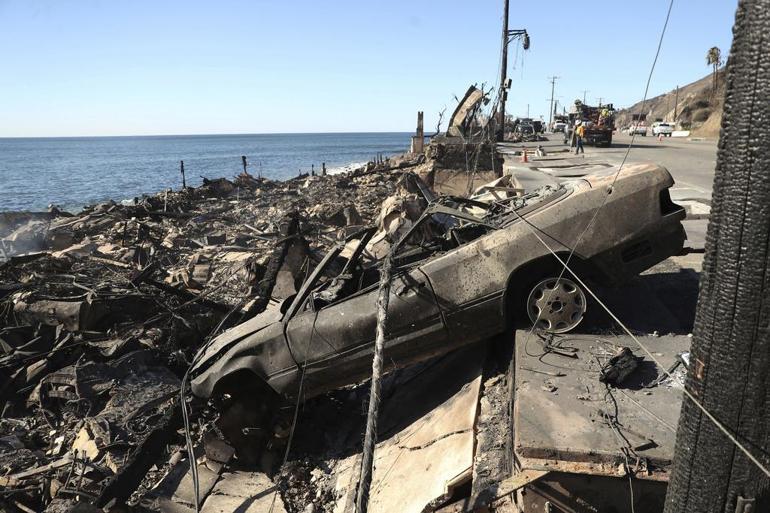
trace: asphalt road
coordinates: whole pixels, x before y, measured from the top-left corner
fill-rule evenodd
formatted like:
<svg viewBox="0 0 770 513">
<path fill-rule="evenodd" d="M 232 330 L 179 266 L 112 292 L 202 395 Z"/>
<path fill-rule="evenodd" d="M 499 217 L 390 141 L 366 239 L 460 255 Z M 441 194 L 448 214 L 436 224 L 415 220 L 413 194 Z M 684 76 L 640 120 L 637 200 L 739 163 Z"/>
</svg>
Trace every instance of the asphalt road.
<svg viewBox="0 0 770 513">
<path fill-rule="evenodd" d="M 613 145 L 609 148 L 597 148 L 586 145 L 586 158 L 595 158 L 619 166 L 628 151 L 627 163 L 634 163 L 650 161 L 665 166 L 673 176 L 675 183 L 671 190 L 672 199 L 681 204 L 686 204 L 700 214 L 708 214 L 712 191 L 717 151 L 717 142 L 713 140 L 689 140 L 685 138 L 664 138 L 661 142 L 655 137 L 635 137 L 632 144 L 632 138 L 624 134 L 616 134 L 613 139 Z M 684 223 L 688 236 L 688 246 L 703 249 L 707 225 L 707 219 L 689 219 Z M 547 151 L 559 151 L 565 148 L 560 134 L 548 134 L 549 141 L 541 143 Z"/>
<path fill-rule="evenodd" d="M 634 140 L 629 152 L 628 148 L 632 138 L 624 134 L 616 134 L 613 139 L 613 145 L 609 148 L 597 148 L 586 146 L 586 157 L 594 156 L 603 159 L 613 164 L 620 164 L 628 150 L 627 163 L 650 161 L 663 165 L 670 171 L 676 182 L 675 189 L 691 191 L 693 196 L 710 199 L 716 162 L 717 141 L 693 141 L 686 138 L 665 138 L 661 141 L 654 137 L 637 136 Z M 549 141 L 541 143 L 546 149 L 551 148 L 558 150 L 565 148 L 560 134 L 548 134 Z"/>
</svg>

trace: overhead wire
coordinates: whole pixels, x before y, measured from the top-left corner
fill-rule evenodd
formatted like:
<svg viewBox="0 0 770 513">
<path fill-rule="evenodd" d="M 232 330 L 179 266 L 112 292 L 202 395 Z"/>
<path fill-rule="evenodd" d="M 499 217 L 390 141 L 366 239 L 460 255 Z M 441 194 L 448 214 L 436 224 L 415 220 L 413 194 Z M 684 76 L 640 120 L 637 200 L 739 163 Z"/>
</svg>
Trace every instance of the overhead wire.
<svg viewBox="0 0 770 513">
<path fill-rule="evenodd" d="M 609 187 L 608 187 L 600 205 L 589 220 L 585 227 L 581 232 L 570 250 L 566 260 L 566 264 L 562 268 L 557 278 L 555 287 L 550 290 L 546 299 L 546 304 L 548 302 L 561 281 L 567 268 L 573 257 L 575 252 L 587 233 L 593 225 L 599 214 L 605 205 L 627 160 L 634 143 L 636 136 L 636 131 L 632 131 L 631 140 L 627 146 L 626 151 Z M 670 0 L 665 19 L 659 38 L 654 58 L 647 78 L 641 106 L 639 111 L 640 115 L 644 112 L 646 104 L 652 77 L 660 54 L 664 37 L 666 32 L 674 2 L 674 0 Z M 529 355 L 528 348 L 530 339 L 541 318 L 542 311 L 539 311 L 531 329 L 525 338 L 524 345 L 525 351 Z"/>
<path fill-rule="evenodd" d="M 617 172 L 600 205 L 570 250 L 566 261 L 561 258 L 540 235 L 538 231 L 545 233 L 530 222 L 523 217 L 514 209 L 514 213 L 528 228 L 538 240 L 562 266 L 557 282 L 561 279 L 567 270 L 608 314 L 670 379 L 675 380 L 674 376 L 661 364 L 649 350 L 585 283 L 580 278 L 568 265 L 583 238 L 593 224 L 599 213 L 605 205 L 622 169 L 628 158 L 636 136 L 634 132 Z M 685 386 L 682 391 L 687 397 L 742 453 L 766 475 L 770 478 L 770 470 L 756 457 L 688 390 Z M 664 24 L 659 39 L 654 59 L 647 80 L 642 104 L 640 108 L 640 114 L 644 112 L 652 76 L 659 57 L 664 36 L 669 22 L 674 0 L 670 0 Z M 525 340 L 525 346 L 537 326 L 540 316 L 539 314 Z"/>
<path fill-rule="evenodd" d="M 670 379 L 676 380 L 672 373 L 665 367 L 661 363 L 653 354 L 610 309 L 575 273 L 568 265 L 543 239 L 537 231 L 542 231 L 514 210 L 514 212 L 525 224 L 539 241 L 575 278 L 578 282 L 621 328 Z M 765 474 L 770 478 L 770 470 L 751 453 L 707 408 L 684 386 L 683 392 L 694 405 L 699 408 L 730 441 L 753 463 Z"/>
</svg>

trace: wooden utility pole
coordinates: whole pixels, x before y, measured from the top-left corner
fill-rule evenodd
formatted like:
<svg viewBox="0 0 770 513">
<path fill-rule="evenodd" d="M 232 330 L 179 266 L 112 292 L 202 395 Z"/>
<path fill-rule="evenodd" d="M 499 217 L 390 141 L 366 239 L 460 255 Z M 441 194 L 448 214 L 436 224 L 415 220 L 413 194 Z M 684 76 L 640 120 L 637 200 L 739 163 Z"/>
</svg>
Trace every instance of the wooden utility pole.
<svg viewBox="0 0 770 513">
<path fill-rule="evenodd" d="M 713 192 L 712 203 L 686 388 L 765 469 L 770 462 L 770 286 L 770 104 L 767 100 L 770 76 L 770 0 L 740 0 L 733 30 L 734 37 L 726 73 L 727 86 Z M 757 513 L 770 511 L 770 478 L 690 398 L 684 397 L 680 416 L 673 469 L 667 493 L 665 513 Z"/>
<path fill-rule="evenodd" d="M 549 129 L 552 129 L 553 123 L 554 106 L 553 101 L 554 101 L 555 81 L 561 77 L 555 76 L 551 76 L 553 77 L 549 77 L 552 86 L 551 95 L 549 114 Z"/>
<path fill-rule="evenodd" d="M 500 99 L 498 117 L 498 122 L 496 138 L 497 141 L 503 141 L 505 128 L 505 107 L 507 92 L 506 88 L 507 70 L 507 60 L 508 40 L 509 36 L 508 32 L 509 0 L 504 0 L 504 8 L 502 34 L 502 54 L 501 58 L 500 91 L 499 90 Z"/>
<path fill-rule="evenodd" d="M 676 124 L 678 115 L 678 101 L 679 91 L 679 87 L 678 85 L 676 86 L 675 101 L 674 109 L 673 122 L 676 128 Z"/>
</svg>

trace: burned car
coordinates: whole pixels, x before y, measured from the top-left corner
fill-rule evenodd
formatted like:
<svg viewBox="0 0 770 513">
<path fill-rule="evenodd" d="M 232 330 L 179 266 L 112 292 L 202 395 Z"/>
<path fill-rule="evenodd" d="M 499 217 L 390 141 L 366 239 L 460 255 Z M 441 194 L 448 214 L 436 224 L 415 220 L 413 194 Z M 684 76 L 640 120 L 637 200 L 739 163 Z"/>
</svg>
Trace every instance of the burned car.
<svg viewBox="0 0 770 513">
<path fill-rule="evenodd" d="M 672 176 L 663 168 L 651 163 L 625 167 L 614 183 L 615 169 L 556 185 L 546 186 L 528 194 L 497 194 L 487 201 L 442 196 L 431 201 L 414 224 L 391 246 L 393 273 L 386 331 L 385 360 L 391 368 L 423 360 L 511 329 L 514 321 L 535 320 L 540 328 L 561 332 L 576 327 L 586 311 L 586 293 L 568 272 L 557 284 L 561 265 L 533 233 L 533 228 L 557 254 L 567 256 L 583 230 L 590 224 L 569 265 L 580 276 L 601 284 L 616 285 L 681 251 L 685 237 L 682 225 L 685 211 L 669 198 Z M 295 402 L 364 379 L 369 375 L 375 335 L 379 269 L 382 260 L 371 252 L 374 242 L 383 235 L 374 226 L 358 231 L 329 252 L 306 279 L 294 297 L 223 333 L 199 351 L 191 372 L 192 393 L 205 399 L 224 389 L 236 389 L 256 380 L 259 391 Z"/>
</svg>

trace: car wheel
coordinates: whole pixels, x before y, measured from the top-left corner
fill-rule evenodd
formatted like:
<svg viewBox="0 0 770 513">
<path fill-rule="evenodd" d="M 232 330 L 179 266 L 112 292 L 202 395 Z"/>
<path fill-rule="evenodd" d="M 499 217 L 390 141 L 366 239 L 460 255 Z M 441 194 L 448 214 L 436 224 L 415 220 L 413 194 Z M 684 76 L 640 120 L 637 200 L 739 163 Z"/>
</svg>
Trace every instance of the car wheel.
<svg viewBox="0 0 770 513">
<path fill-rule="evenodd" d="M 243 388 L 231 394 L 227 394 L 225 399 L 216 405 L 220 413 L 219 417 L 216 423 L 217 427 L 236 451 L 236 455 L 241 462 L 248 465 L 255 465 L 268 472 L 273 465 L 275 456 L 270 449 L 271 442 L 274 436 L 279 401 L 276 394 L 266 391 L 266 386 L 256 386 L 250 383 L 245 383 Z"/>
<path fill-rule="evenodd" d="M 574 329 L 582 320 L 585 314 L 587 306 L 586 295 L 580 286 L 568 278 L 549 277 L 535 284 L 529 292 L 526 304 L 529 319 L 537 327 L 553 333 L 563 333 Z"/>
</svg>

